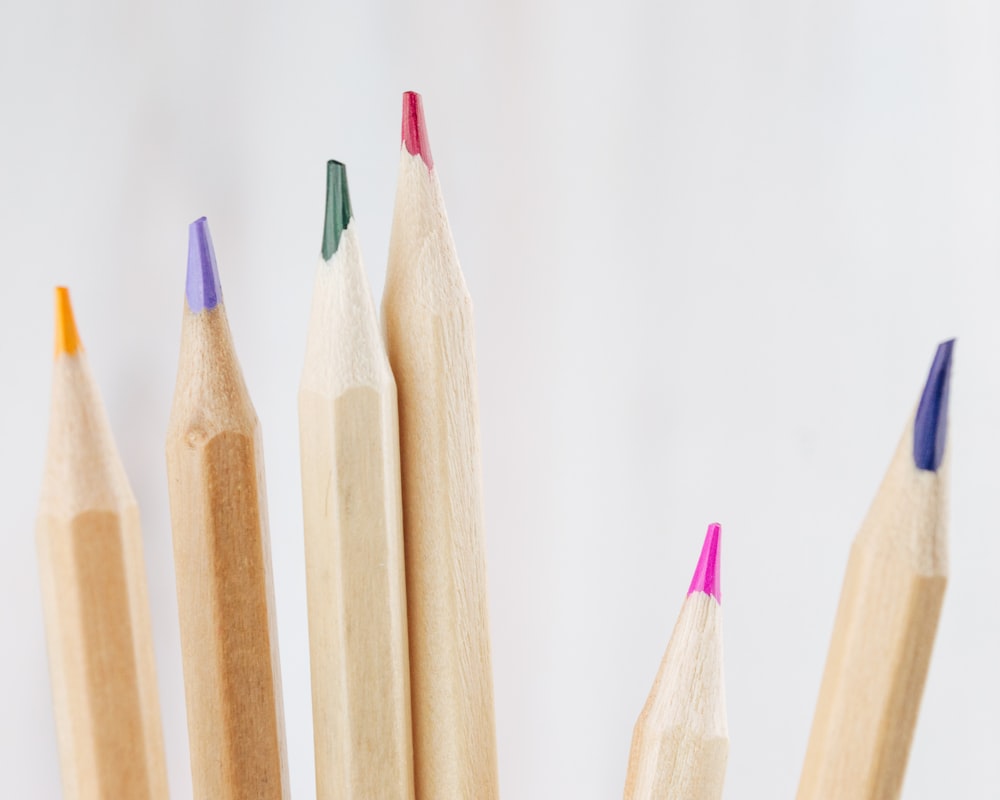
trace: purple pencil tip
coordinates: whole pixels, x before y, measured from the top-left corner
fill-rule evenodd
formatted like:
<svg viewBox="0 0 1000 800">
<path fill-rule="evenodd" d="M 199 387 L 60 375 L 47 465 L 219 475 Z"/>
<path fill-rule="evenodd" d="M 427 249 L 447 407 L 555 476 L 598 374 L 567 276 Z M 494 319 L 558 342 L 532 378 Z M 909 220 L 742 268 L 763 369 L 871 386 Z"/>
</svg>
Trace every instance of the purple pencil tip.
<svg viewBox="0 0 1000 800">
<path fill-rule="evenodd" d="M 952 357 L 955 339 L 944 341 L 938 346 L 916 414 L 913 432 L 913 455 L 915 464 L 920 470 L 937 471 L 943 461 L 946 445 L 947 425 Z"/>
<path fill-rule="evenodd" d="M 211 236 L 206 218 L 202 217 L 189 225 L 189 246 L 186 285 L 186 294 L 188 305 L 191 311 L 196 313 L 214 308 L 221 302 L 222 296 L 216 260 Z"/>
<path fill-rule="evenodd" d="M 720 548 L 721 526 L 717 523 L 712 523 L 708 527 L 698 563 L 690 585 L 688 595 L 700 591 L 713 596 L 721 605 L 720 558 Z"/>
</svg>

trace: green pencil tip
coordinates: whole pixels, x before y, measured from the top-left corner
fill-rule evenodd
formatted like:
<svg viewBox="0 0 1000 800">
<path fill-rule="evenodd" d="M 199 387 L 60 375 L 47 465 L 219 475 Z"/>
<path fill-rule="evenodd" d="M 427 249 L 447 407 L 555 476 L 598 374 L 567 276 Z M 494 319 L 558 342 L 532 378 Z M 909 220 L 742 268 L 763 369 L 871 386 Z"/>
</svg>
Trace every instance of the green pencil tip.
<svg viewBox="0 0 1000 800">
<path fill-rule="evenodd" d="M 352 213 L 345 164 L 335 160 L 329 160 L 327 166 L 327 188 L 322 253 L 323 260 L 329 260 L 337 252 L 342 234 L 352 218 Z"/>
</svg>

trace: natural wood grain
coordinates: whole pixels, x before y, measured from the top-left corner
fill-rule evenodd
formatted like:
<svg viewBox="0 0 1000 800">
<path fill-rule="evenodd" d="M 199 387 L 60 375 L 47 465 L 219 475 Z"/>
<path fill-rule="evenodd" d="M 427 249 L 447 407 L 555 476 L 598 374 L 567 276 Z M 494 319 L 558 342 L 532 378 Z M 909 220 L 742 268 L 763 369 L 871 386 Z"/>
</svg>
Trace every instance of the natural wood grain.
<svg viewBox="0 0 1000 800">
<path fill-rule="evenodd" d="M 383 306 L 387 349 L 399 392 L 399 413 L 416 793 L 420 800 L 458 798 L 495 799 L 498 793 L 492 674 L 489 638 L 478 411 L 472 305 L 455 252 L 436 173 L 403 148 L 401 160 Z"/>
<path fill-rule="evenodd" d="M 628 800 L 717 800 L 721 799 L 728 754 L 728 737 L 723 680 L 721 614 L 720 604 L 710 595 L 696 590 L 685 600 L 651 691 L 634 729 L 624 796 Z"/>
<path fill-rule="evenodd" d="M 916 469 L 913 459 L 913 427 L 910 423 L 851 550 L 798 793 L 798 800 L 890 800 L 900 793 L 947 580 L 946 464 L 935 472 Z"/>
<path fill-rule="evenodd" d="M 166 800 L 168 792 L 138 507 L 119 458 L 99 395 L 82 350 L 57 356 L 54 370 L 49 441 L 37 527 L 37 540 L 64 797 L 68 800 Z"/>
<path fill-rule="evenodd" d="M 316 278 L 299 403 L 317 794 L 318 800 L 406 800 L 414 797 L 405 587 L 396 391 L 360 256 L 354 222 L 349 223 L 330 261 L 320 261 Z"/>
<path fill-rule="evenodd" d="M 167 461 L 194 795 L 199 800 L 268 800 L 289 797 L 260 426 L 248 395 L 233 348 L 223 305 L 210 310 L 184 313 L 179 370 L 167 438 Z"/>
</svg>

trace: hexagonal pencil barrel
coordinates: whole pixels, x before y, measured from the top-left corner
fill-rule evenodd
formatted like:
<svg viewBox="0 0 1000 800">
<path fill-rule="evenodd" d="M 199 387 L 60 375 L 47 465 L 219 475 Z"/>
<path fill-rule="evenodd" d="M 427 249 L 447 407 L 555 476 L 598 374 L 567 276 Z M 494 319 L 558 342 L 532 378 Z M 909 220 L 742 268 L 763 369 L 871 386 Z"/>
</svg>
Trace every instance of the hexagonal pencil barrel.
<svg viewBox="0 0 1000 800">
<path fill-rule="evenodd" d="M 261 436 L 260 427 L 237 361 L 221 295 L 214 252 L 204 218 L 191 225 L 187 290 L 177 382 L 167 437 L 166 450 L 194 797 L 215 800 L 282 800 L 289 796 Z"/>
<path fill-rule="evenodd" d="M 857 800 L 890 800 L 900 795 L 947 581 L 947 489 L 946 428 L 953 341 L 939 346 L 918 409 L 907 428 L 867 516 L 852 545 L 797 796 L 799 800 L 850 798 Z"/>
<path fill-rule="evenodd" d="M 107 417 L 77 334 L 67 291 L 61 287 L 56 292 L 56 344 L 49 439 L 37 526 L 37 539 L 47 631 L 51 677 L 64 795 L 67 800 L 166 800 L 168 792 L 138 507 L 118 455 Z"/>
<path fill-rule="evenodd" d="M 328 169 L 328 200 L 322 257 L 317 268 L 299 398 L 299 413 L 317 800 L 356 800 L 362 798 L 412 799 L 414 795 L 409 672 L 396 392 L 364 269 L 342 163 L 330 162 Z"/>
<path fill-rule="evenodd" d="M 493 800 L 499 796 L 491 652 L 489 630 L 477 382 L 472 304 L 454 247 L 437 172 L 433 167 L 419 95 L 408 91 L 404 96 L 403 138 L 382 308 L 387 351 L 398 391 L 416 796 L 420 800 L 460 797 Z"/>
<path fill-rule="evenodd" d="M 625 800 L 719 800 L 722 796 L 728 753 L 728 732 L 723 675 L 720 557 L 721 526 L 714 522 L 708 527 L 699 561 L 650 693 L 634 727 L 624 794 Z"/>
</svg>

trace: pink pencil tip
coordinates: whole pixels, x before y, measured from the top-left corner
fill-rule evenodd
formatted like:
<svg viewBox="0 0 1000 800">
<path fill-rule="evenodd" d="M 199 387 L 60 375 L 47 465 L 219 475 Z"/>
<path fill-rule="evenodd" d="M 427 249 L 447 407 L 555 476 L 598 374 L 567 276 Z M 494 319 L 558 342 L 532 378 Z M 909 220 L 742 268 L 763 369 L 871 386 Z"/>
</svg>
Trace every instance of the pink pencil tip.
<svg viewBox="0 0 1000 800">
<path fill-rule="evenodd" d="M 403 95 L 402 136 L 402 141 L 410 155 L 419 155 L 429 169 L 433 169 L 433 160 L 427 135 L 421 96 L 419 93 L 407 91 Z"/>
<path fill-rule="evenodd" d="M 717 523 L 712 523 L 708 527 L 704 542 L 696 569 L 689 588 L 689 595 L 697 591 L 703 592 L 712 596 L 721 604 L 720 559 L 720 548 L 721 526 Z"/>
</svg>

